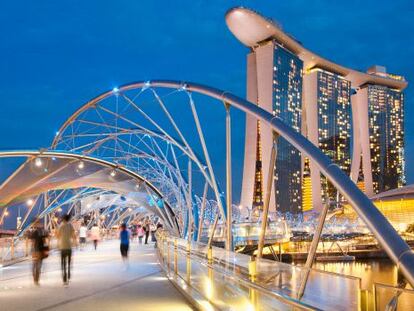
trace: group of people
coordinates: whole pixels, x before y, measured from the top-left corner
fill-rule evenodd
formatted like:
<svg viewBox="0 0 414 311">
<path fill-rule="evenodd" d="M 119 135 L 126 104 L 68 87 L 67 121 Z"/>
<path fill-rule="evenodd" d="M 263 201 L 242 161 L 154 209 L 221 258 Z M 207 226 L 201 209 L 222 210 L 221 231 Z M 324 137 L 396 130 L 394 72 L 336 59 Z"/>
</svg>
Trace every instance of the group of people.
<svg viewBox="0 0 414 311">
<path fill-rule="evenodd" d="M 55 234 L 58 241 L 58 246 L 60 251 L 63 285 L 68 286 L 71 276 L 72 248 L 79 246 L 81 250 L 85 247 L 88 236 L 93 243 L 95 251 L 97 248 L 98 242 L 100 239 L 100 229 L 96 224 L 89 231 L 83 223 L 78 229 L 79 240 L 79 244 L 77 239 L 76 230 L 70 221 L 71 215 L 66 215 L 62 217 L 62 221 Z M 124 263 L 128 264 L 128 257 L 130 241 L 137 237 L 140 245 L 143 243 L 148 244 L 149 237 L 151 234 L 151 241 L 156 242 L 155 234 L 158 229 L 163 227 L 161 223 L 155 224 L 148 219 L 143 222 L 131 227 L 131 232 L 125 223 L 121 225 L 119 235 L 121 255 Z M 38 219 L 34 221 L 32 233 L 29 235 L 32 242 L 32 257 L 33 261 L 32 268 L 34 283 L 38 286 L 42 267 L 43 260 L 49 256 L 49 249 L 50 238 L 49 234 L 43 227 L 42 223 Z"/>
<path fill-rule="evenodd" d="M 163 225 L 160 223 L 156 224 L 148 220 L 146 220 L 142 223 L 138 223 L 137 225 L 133 226 L 131 230 L 132 232 L 132 239 L 138 238 L 139 244 L 142 244 L 144 239 L 144 244 L 148 244 L 149 237 L 151 236 L 151 241 L 154 242 L 156 241 L 155 235 L 156 231 Z"/>
<path fill-rule="evenodd" d="M 59 247 L 61 254 L 61 265 L 63 281 L 64 285 L 68 285 L 71 276 L 70 267 L 71 269 L 72 251 L 72 247 L 77 245 L 77 237 L 74 229 L 70 221 L 70 215 L 66 215 L 62 218 L 62 222 L 56 233 L 56 237 L 58 240 Z M 49 249 L 50 237 L 48 232 L 44 229 L 42 224 L 38 218 L 33 225 L 33 230 L 31 233 L 30 237 L 32 241 L 32 257 L 33 261 L 32 268 L 34 283 L 38 286 L 40 277 L 43 260 L 49 256 Z"/>
</svg>

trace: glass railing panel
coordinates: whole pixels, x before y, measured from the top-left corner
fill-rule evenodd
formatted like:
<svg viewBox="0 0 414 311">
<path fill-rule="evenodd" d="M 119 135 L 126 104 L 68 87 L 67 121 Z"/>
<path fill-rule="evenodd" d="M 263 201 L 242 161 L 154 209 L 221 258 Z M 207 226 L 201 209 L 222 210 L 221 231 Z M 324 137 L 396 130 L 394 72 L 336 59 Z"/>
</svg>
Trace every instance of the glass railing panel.
<svg viewBox="0 0 414 311">
<path fill-rule="evenodd" d="M 375 290 L 375 300 L 376 310 L 381 310 L 408 311 L 414 311 L 414 290 L 410 289 L 404 289 L 398 288 L 383 284 L 376 283 L 374 284 Z"/>
</svg>

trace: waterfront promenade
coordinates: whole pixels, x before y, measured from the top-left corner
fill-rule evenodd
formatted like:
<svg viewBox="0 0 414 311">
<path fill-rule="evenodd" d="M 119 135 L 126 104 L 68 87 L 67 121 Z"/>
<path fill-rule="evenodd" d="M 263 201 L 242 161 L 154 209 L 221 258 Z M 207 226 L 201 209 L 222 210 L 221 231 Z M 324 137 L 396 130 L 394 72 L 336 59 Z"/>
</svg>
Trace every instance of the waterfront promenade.
<svg viewBox="0 0 414 311">
<path fill-rule="evenodd" d="M 27 260 L 7 267 L 3 267 L 0 271 L 0 298 L 2 311 L 27 310 L 142 310 L 192 310 L 184 298 L 164 276 L 159 265 L 153 244 L 140 246 L 134 243 L 130 252 L 129 268 L 125 267 L 121 260 L 118 241 L 107 241 L 101 243 L 95 252 L 90 245 L 84 251 L 75 251 L 74 257 L 72 281 L 68 287 L 62 286 L 59 257 L 57 251 L 44 261 L 44 268 L 39 287 L 35 286 L 31 277 L 31 261 Z"/>
</svg>

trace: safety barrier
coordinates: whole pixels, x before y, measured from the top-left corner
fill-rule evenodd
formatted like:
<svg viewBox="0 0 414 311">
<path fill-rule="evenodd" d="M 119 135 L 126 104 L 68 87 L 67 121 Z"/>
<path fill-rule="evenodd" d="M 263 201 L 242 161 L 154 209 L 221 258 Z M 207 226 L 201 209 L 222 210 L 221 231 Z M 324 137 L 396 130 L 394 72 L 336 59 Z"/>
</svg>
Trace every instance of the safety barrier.
<svg viewBox="0 0 414 311">
<path fill-rule="evenodd" d="M 2 266 L 17 260 L 27 257 L 30 251 L 30 244 L 28 238 L 17 238 L 12 237 L 8 238 L 0 238 L 0 265 Z"/>
<path fill-rule="evenodd" d="M 398 288 L 384 284 L 376 283 L 374 285 L 374 310 L 378 310 L 397 311 L 401 310 L 402 311 L 414 310 L 414 290 Z"/>
<path fill-rule="evenodd" d="M 305 268 L 264 259 L 258 259 L 254 260 L 249 256 L 214 247 L 208 248 L 206 244 L 188 241 L 183 239 L 172 237 L 163 232 L 158 234 L 158 251 L 160 262 L 168 277 L 175 285 L 195 302 L 198 308 L 206 310 L 222 309 L 241 310 L 295 310 L 299 309 L 308 310 L 361 310 L 361 279 L 312 269 L 310 269 L 308 284 L 301 299 L 297 298 L 301 281 L 305 274 Z"/>
</svg>

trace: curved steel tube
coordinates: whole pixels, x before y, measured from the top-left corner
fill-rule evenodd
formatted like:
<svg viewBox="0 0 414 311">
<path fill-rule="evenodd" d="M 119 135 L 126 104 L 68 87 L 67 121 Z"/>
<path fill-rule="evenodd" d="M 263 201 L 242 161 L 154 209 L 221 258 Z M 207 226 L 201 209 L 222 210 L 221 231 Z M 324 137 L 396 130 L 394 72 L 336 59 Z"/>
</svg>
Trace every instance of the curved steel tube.
<svg viewBox="0 0 414 311">
<path fill-rule="evenodd" d="M 37 151 L 24 150 L 20 151 L 0 151 L 0 158 L 11 157 L 19 157 L 40 156 L 45 157 L 68 158 L 77 159 L 81 160 L 88 161 L 99 164 L 106 167 L 112 168 L 118 170 L 143 183 L 147 185 L 159 198 L 163 200 L 165 207 L 169 210 L 165 212 L 170 213 L 174 215 L 173 210 L 169 204 L 163 199 L 164 197 L 160 191 L 150 182 L 140 175 L 124 167 L 108 161 L 94 157 L 76 154 L 64 152 L 54 151 Z M 176 218 L 174 217 L 175 222 L 171 224 L 176 234 L 180 232 L 178 223 Z"/>
<path fill-rule="evenodd" d="M 143 81 L 125 85 L 119 88 L 119 92 L 145 87 L 159 87 L 175 89 L 182 89 L 203 94 L 227 103 L 255 117 L 268 124 L 275 131 L 301 152 L 307 154 L 311 161 L 314 161 L 322 172 L 334 185 L 343 195 L 375 236 L 388 255 L 402 272 L 412 286 L 414 286 L 414 253 L 403 239 L 398 234 L 392 226 L 371 201 L 351 180 L 348 176 L 319 149 L 303 136 L 284 123 L 281 119 L 275 116 L 256 105 L 246 100 L 227 92 L 214 88 L 195 83 L 164 80 L 156 80 L 152 81 Z M 98 96 L 76 111 L 64 124 L 61 129 L 65 128 L 69 124 L 81 113 L 100 100 L 112 95 L 114 91 L 108 91 Z M 56 143 L 61 131 L 59 131 L 59 135 L 55 136 L 54 145 Z"/>
</svg>

